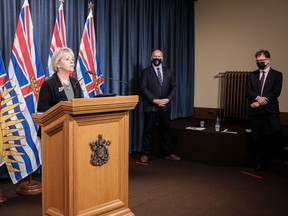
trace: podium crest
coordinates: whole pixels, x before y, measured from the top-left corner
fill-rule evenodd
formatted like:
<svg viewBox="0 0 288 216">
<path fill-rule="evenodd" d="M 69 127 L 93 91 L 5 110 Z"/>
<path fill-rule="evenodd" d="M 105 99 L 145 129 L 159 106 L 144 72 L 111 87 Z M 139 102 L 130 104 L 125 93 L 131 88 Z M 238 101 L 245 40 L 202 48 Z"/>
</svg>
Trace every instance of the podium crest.
<svg viewBox="0 0 288 216">
<path fill-rule="evenodd" d="M 104 139 L 103 138 L 102 134 L 98 134 L 98 140 L 89 143 L 91 150 L 92 150 L 90 163 L 95 166 L 101 166 L 106 163 L 107 163 L 110 158 L 108 150 L 108 147 L 111 143 L 111 141 L 107 141 Z"/>
</svg>

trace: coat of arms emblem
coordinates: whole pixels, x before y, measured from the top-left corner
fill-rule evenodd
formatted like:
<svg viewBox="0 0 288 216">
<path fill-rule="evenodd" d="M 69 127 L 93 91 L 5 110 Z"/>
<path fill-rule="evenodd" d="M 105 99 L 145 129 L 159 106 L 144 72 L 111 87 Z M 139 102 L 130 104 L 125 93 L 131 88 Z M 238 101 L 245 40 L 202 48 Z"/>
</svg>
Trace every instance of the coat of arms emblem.
<svg viewBox="0 0 288 216">
<path fill-rule="evenodd" d="M 89 143 L 90 146 L 92 151 L 90 163 L 95 166 L 101 166 L 106 163 L 110 159 L 108 149 L 108 147 L 111 143 L 111 141 L 107 141 L 104 139 L 103 138 L 102 134 L 99 134 L 98 136 L 98 140 L 94 141 Z"/>
</svg>

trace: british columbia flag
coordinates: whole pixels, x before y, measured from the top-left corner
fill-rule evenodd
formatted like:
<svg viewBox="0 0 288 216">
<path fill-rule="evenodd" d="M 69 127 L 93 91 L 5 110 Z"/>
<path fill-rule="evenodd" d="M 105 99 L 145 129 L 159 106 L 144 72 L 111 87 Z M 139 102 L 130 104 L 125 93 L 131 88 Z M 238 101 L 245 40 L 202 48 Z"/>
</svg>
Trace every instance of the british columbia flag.
<svg viewBox="0 0 288 216">
<path fill-rule="evenodd" d="M 64 16 L 63 7 L 63 0 L 60 0 L 60 4 L 56 19 L 53 32 L 52 38 L 50 46 L 50 50 L 48 60 L 48 64 L 46 73 L 46 77 L 51 76 L 54 72 L 52 69 L 51 64 L 51 60 L 54 53 L 57 48 L 66 47 L 67 45 L 66 28 Z"/>
<path fill-rule="evenodd" d="M 1 51 L 0 49 L 0 103 L 2 100 L 2 94 L 7 75 L 3 61 Z M 0 165 L 1 167 L 4 163 L 4 145 L 3 143 L 5 142 L 0 142 Z M 2 112 L 2 106 L 0 106 L 0 112 L 2 115 L 1 110 Z M 1 133 L 0 135 L 1 137 Z"/>
<path fill-rule="evenodd" d="M 7 74 L 5 68 L 2 57 L 1 49 L 0 51 L 0 98 L 2 98 L 2 94 L 1 94 L 5 83 L 6 81 Z M 1 106 L 0 108 L 1 110 Z"/>
<path fill-rule="evenodd" d="M 18 21 L 9 64 L 8 69 L 8 78 L 4 88 L 5 94 L 5 98 L 3 95 L 1 115 L 6 116 L 7 133 L 11 133 L 11 137 L 6 135 L 7 145 L 5 149 L 6 165 L 11 179 L 14 184 L 31 174 L 41 165 L 41 147 L 39 138 L 37 136 L 38 127 L 33 121 L 32 116 L 36 111 L 36 107 L 39 95 L 39 89 L 45 79 L 45 75 L 41 63 L 34 38 L 33 27 L 28 0 L 25 0 L 20 12 Z M 3 105 L 3 98 L 5 102 Z"/>
<path fill-rule="evenodd" d="M 100 64 L 96 46 L 96 41 L 94 24 L 93 17 L 92 9 L 90 9 L 90 12 L 85 23 L 80 46 L 76 69 L 76 77 L 79 81 L 81 78 L 81 82 L 80 82 L 84 97 L 93 97 L 96 95 L 105 93 L 104 90 L 104 81 L 100 67 Z M 86 74 L 86 71 L 91 71 L 95 74 Z"/>
</svg>

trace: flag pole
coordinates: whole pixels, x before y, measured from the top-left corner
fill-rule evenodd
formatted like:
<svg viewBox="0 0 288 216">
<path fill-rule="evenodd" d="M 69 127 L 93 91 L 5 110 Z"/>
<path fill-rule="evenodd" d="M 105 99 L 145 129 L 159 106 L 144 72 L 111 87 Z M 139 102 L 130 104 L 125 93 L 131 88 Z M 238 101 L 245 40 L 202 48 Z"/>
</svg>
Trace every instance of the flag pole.
<svg viewBox="0 0 288 216">
<path fill-rule="evenodd" d="M 0 203 L 4 203 L 7 199 L 7 197 L 1 189 L 0 187 Z"/>
<path fill-rule="evenodd" d="M 21 182 L 16 190 L 17 193 L 23 195 L 36 195 L 42 193 L 42 186 L 40 182 L 32 180 L 32 175 L 31 173 L 28 177 L 29 179 L 22 182 Z"/>
<path fill-rule="evenodd" d="M 94 89 L 95 93 L 99 92 L 98 81 L 97 73 L 96 72 L 95 77 L 93 75 Z M 92 12 L 94 8 L 94 4 L 93 4 L 92 0 L 90 0 L 89 4 L 88 5 L 89 10 L 93 13 L 94 12 Z"/>
</svg>

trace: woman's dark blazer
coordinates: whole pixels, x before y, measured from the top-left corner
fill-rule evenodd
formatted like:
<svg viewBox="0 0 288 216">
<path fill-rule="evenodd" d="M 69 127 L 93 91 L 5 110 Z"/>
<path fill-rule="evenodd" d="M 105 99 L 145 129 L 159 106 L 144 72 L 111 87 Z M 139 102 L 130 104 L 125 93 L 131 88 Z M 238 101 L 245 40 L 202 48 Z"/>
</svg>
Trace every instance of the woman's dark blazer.
<svg viewBox="0 0 288 216">
<path fill-rule="evenodd" d="M 58 103 L 58 102 L 63 101 L 68 101 L 63 87 L 59 78 L 55 72 L 51 77 L 47 78 L 43 83 L 40 89 L 38 106 L 37 107 L 37 111 L 40 112 L 44 112 Z M 82 98 L 82 91 L 79 82 L 77 82 L 77 79 L 70 77 L 70 82 L 72 86 L 73 92 L 74 90 L 74 98 Z"/>
</svg>

